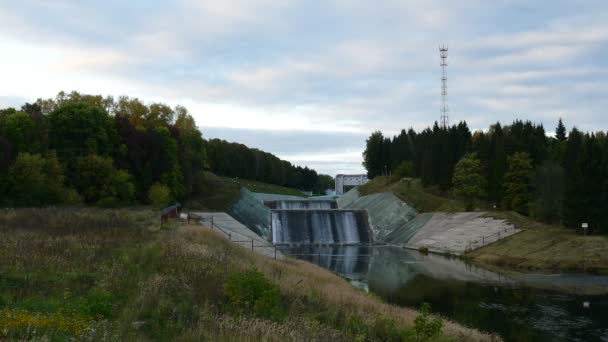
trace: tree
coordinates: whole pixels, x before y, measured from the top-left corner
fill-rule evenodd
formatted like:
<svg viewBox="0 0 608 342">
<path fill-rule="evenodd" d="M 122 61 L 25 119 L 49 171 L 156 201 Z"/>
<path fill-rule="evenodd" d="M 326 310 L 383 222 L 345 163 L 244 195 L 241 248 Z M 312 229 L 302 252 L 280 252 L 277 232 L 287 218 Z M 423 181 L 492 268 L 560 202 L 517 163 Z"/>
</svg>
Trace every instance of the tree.
<svg viewBox="0 0 608 342">
<path fill-rule="evenodd" d="M 582 222 L 586 222 L 585 212 L 586 212 L 585 194 L 584 191 L 585 186 L 583 176 L 583 166 L 584 162 L 583 155 L 583 134 L 574 127 L 569 134 L 564 155 L 563 165 L 565 172 L 565 194 L 563 216 L 564 224 L 571 227 L 578 227 Z"/>
<path fill-rule="evenodd" d="M 384 165 L 386 165 L 384 158 L 384 135 L 379 131 L 375 131 L 377 132 L 373 132 L 366 142 L 366 148 L 363 154 L 363 166 L 366 168 L 368 176 L 370 179 L 383 174 L 384 170 Z"/>
<path fill-rule="evenodd" d="M 465 206 L 465 211 L 473 211 L 474 207 L 474 200 L 484 195 L 484 189 L 486 185 L 486 181 L 481 173 L 481 163 L 475 154 L 470 153 L 463 156 L 456 165 L 452 182 L 454 194 L 462 198 Z"/>
<path fill-rule="evenodd" d="M 172 199 L 171 194 L 171 190 L 165 185 L 157 183 L 151 186 L 148 192 L 148 198 L 149 202 L 153 205 L 153 207 L 157 209 L 161 209 L 168 206 Z"/>
<path fill-rule="evenodd" d="M 392 175 L 392 178 L 394 181 L 399 180 L 403 178 L 410 177 L 414 177 L 415 173 L 414 168 L 414 164 L 410 161 L 404 161 L 397 167 L 395 171 Z"/>
<path fill-rule="evenodd" d="M 77 159 L 74 167 L 76 176 L 74 182 L 77 189 L 84 198 L 86 202 L 92 204 L 101 202 L 104 206 L 114 206 L 131 204 L 135 197 L 135 188 L 130 179 L 130 175 L 125 170 L 116 170 L 113 165 L 113 160 L 108 157 L 103 157 L 95 155 L 89 155 Z"/>
<path fill-rule="evenodd" d="M 56 150 L 59 157 L 62 161 L 72 161 L 78 157 L 90 154 L 95 154 L 103 156 L 109 156 L 113 151 L 114 144 L 116 137 L 116 132 L 111 119 L 107 112 L 95 106 L 85 102 L 67 102 L 55 110 L 48 115 L 50 147 Z"/>
<path fill-rule="evenodd" d="M 60 164 L 55 154 L 50 152 L 46 157 L 39 154 L 20 153 L 13 164 L 8 170 L 7 179 L 8 194 L 10 194 L 13 204 L 19 206 L 39 206 L 78 201 L 78 196 L 64 186 L 64 175 Z"/>
<path fill-rule="evenodd" d="M 550 223 L 556 223 L 560 221 L 562 215 L 564 196 L 564 189 L 565 175 L 563 167 L 553 160 L 548 160 L 536 168 L 534 179 L 534 186 L 536 194 L 534 203 L 532 207 L 532 215 L 537 219 Z"/>
<path fill-rule="evenodd" d="M 503 194 L 503 179 L 507 166 L 507 158 L 505 142 L 505 135 L 502 127 L 499 122 L 490 127 L 490 150 L 492 151 L 488 163 L 488 198 L 496 204 L 500 204 Z"/>
<path fill-rule="evenodd" d="M 567 138 L 566 133 L 566 129 L 563 123 L 561 117 L 556 128 L 555 134 L 555 138 L 559 141 L 561 142 L 565 142 Z"/>
<path fill-rule="evenodd" d="M 528 153 L 522 152 L 517 152 L 508 157 L 508 170 L 505 175 L 505 182 L 504 184 L 505 194 L 503 198 L 503 203 L 504 207 L 518 212 L 525 215 L 529 215 L 529 208 L 531 200 L 532 188 L 531 190 L 533 171 L 532 161 Z"/>
</svg>

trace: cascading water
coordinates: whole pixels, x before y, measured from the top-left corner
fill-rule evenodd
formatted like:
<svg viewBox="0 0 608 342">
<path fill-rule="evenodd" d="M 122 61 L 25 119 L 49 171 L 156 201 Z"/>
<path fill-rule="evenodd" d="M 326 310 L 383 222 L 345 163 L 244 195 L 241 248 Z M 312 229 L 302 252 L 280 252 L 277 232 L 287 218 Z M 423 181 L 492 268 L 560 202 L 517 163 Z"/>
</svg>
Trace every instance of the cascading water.
<svg viewBox="0 0 608 342">
<path fill-rule="evenodd" d="M 309 209 L 276 209 L 271 211 L 271 219 L 273 235 L 273 243 L 278 244 L 325 244 L 329 245 L 338 244 L 366 244 L 370 243 L 369 227 L 367 221 L 367 215 L 365 211 L 361 210 L 341 210 L 331 209 L 327 210 Z"/>
<path fill-rule="evenodd" d="M 265 201 L 264 204 L 272 209 L 333 209 L 337 209 L 337 202 L 330 200 L 278 200 L 274 201 Z"/>
</svg>

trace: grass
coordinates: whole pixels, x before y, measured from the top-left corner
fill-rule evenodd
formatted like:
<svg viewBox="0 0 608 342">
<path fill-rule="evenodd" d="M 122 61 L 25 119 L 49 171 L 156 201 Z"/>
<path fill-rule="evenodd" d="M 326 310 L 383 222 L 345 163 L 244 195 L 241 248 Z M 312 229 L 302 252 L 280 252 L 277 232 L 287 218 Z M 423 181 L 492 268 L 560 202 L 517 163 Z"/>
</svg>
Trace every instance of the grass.
<svg viewBox="0 0 608 342">
<path fill-rule="evenodd" d="M 488 216 L 501 219 L 505 219 L 523 231 L 467 254 L 467 257 L 479 263 L 508 268 L 521 271 L 586 272 L 608 274 L 608 236 L 596 235 L 584 236 L 568 228 L 538 222 L 514 212 L 506 211 L 502 212 L 489 212 Z"/>
<path fill-rule="evenodd" d="M 188 201 L 186 208 L 199 210 L 222 211 L 228 211 L 234 203 L 238 200 L 241 187 L 244 187 L 251 191 L 256 192 L 297 196 L 304 197 L 305 195 L 297 190 L 280 186 L 254 181 L 241 179 L 237 180 L 229 177 L 218 176 L 210 172 L 205 172 L 205 190 L 203 195 L 200 195 Z"/>
<path fill-rule="evenodd" d="M 487 216 L 506 220 L 523 231 L 503 239 L 475 251 L 467 253 L 466 258 L 478 263 L 521 271 L 566 272 L 586 272 L 608 274 L 608 236 L 593 235 L 583 236 L 571 229 L 559 226 L 541 223 L 530 218 L 511 211 L 503 211 L 489 210 L 489 204 L 479 201 L 478 210 L 488 211 Z M 419 179 L 403 180 L 391 183 L 388 177 L 377 177 L 359 188 L 363 195 L 387 191 L 391 191 L 397 196 L 409 204 L 413 205 L 419 212 L 433 212 L 437 211 L 452 212 L 464 210 L 463 204 L 454 199 L 447 197 L 434 188 L 424 188 Z"/>
<path fill-rule="evenodd" d="M 395 182 L 391 182 L 390 178 L 386 176 L 380 176 L 373 179 L 364 185 L 360 186 L 359 188 L 362 195 L 391 191 L 398 197 L 413 207 L 420 212 L 434 212 L 438 211 L 449 212 L 464 211 L 464 207 L 461 202 L 444 196 L 439 193 L 438 189 L 424 187 L 419 179 L 406 179 Z"/>
<path fill-rule="evenodd" d="M 237 179 L 229 177 L 221 177 L 226 183 L 230 183 L 237 184 L 244 187 L 253 192 L 273 194 L 286 195 L 301 197 L 306 197 L 306 195 L 300 191 L 295 189 L 272 184 L 256 181 L 244 179 Z"/>
<path fill-rule="evenodd" d="M 21 209 L 0 213 L 0 340 L 92 340 L 259 341 L 385 341 L 416 340 L 414 321 L 418 315 L 416 311 L 387 304 L 373 296 L 355 289 L 341 278 L 312 264 L 296 260 L 275 261 L 233 244 L 220 235 L 202 227 L 181 225 L 174 222 L 162 229 L 158 227 L 156 213 L 144 210 L 54 209 Z M 259 307 L 257 301 L 253 310 L 235 310 L 230 298 L 250 298 L 239 294 L 239 274 L 259 272 L 258 283 L 275 288 Z M 441 334 L 431 339 L 438 341 L 486 341 L 494 337 L 445 321 Z M 279 306 L 265 317 L 265 305 Z M 225 284 L 233 284 L 227 294 Z"/>
</svg>

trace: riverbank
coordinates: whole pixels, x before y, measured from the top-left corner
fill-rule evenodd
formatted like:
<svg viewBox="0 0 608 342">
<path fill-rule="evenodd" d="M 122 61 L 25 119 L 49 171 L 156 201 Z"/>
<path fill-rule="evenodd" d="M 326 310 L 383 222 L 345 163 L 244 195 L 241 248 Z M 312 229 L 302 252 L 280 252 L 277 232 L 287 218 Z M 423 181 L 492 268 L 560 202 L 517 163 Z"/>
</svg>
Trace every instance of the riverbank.
<svg viewBox="0 0 608 342">
<path fill-rule="evenodd" d="M 93 340 L 239 340 L 300 341 L 401 340 L 416 337 L 416 311 L 384 303 L 374 296 L 355 289 L 342 278 L 307 262 L 295 260 L 277 261 L 253 253 L 228 241 L 224 237 L 199 226 L 186 226 L 173 222 L 160 230 L 155 212 L 146 210 L 48 209 L 22 209 L 0 213 L 0 326 L 0 339 L 38 339 L 63 340 L 73 338 Z M 439 341 L 490 341 L 498 338 L 444 320 L 441 334 L 431 339 Z"/>
<path fill-rule="evenodd" d="M 579 272 L 603 274 L 608 274 L 608 236 L 596 235 L 583 236 L 572 229 L 541 223 L 513 212 L 490 212 L 487 216 L 506 220 L 516 226 L 521 232 L 474 251 L 467 253 L 465 257 L 476 263 L 520 271 L 531 272 Z"/>
<path fill-rule="evenodd" d="M 466 254 L 465 258 L 472 262 L 488 267 L 496 267 L 506 270 L 521 272 L 560 273 L 585 273 L 608 274 L 608 236 L 600 235 L 594 235 L 584 236 L 571 229 L 559 226 L 542 223 L 514 212 L 493 210 L 487 203 L 478 201 L 476 211 L 489 211 L 485 216 L 505 220 L 523 231 Z M 463 210 L 461 203 L 452 198 L 445 197 L 435 189 L 425 188 L 418 179 L 408 179 L 391 182 L 388 177 L 377 177 L 359 188 L 362 194 L 369 194 L 387 191 L 391 191 L 405 202 L 412 205 L 421 213 L 432 212 L 450 212 Z"/>
</svg>

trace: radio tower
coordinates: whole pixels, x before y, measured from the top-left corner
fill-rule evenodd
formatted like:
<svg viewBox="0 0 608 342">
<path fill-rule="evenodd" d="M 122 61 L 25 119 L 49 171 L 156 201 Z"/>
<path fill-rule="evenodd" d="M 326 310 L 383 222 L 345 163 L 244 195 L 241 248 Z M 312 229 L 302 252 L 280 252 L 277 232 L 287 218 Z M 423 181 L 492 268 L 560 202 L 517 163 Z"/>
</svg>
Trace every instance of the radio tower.
<svg viewBox="0 0 608 342">
<path fill-rule="evenodd" d="M 441 60 L 442 75 L 441 82 L 442 80 L 441 86 L 441 90 L 442 100 L 441 109 L 440 124 L 442 128 L 448 128 L 449 124 L 448 112 L 447 103 L 447 68 L 448 46 L 440 46 L 439 49 Z"/>
</svg>

